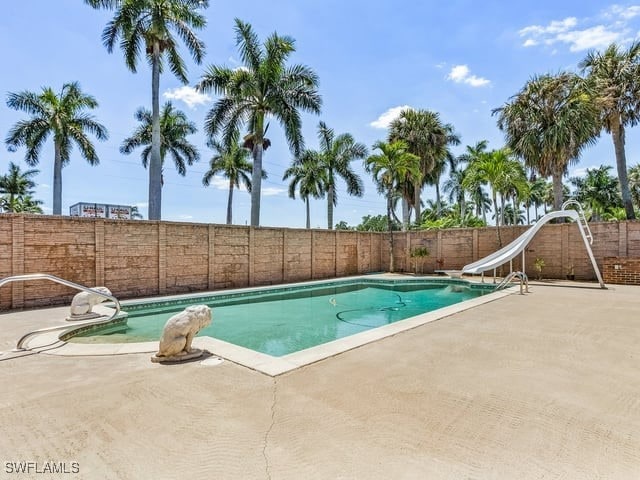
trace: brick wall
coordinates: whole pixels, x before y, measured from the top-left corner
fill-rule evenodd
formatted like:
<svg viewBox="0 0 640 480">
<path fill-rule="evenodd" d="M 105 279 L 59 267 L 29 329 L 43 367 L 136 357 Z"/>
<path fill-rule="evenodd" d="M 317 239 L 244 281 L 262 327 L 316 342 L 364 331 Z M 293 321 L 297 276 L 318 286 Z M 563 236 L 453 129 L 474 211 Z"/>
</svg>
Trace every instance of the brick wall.
<svg viewBox="0 0 640 480">
<path fill-rule="evenodd" d="M 182 223 L 59 217 L 36 215 L 0 214 L 0 278 L 27 273 L 49 273 L 87 286 L 106 285 L 118 298 L 125 298 L 339 277 L 353 274 L 387 271 L 389 267 L 389 235 L 385 233 L 247 227 Z M 413 248 L 426 246 L 431 254 L 421 262 L 424 273 L 431 273 L 437 269 L 456 269 L 485 256 L 499 248 L 496 227 L 394 233 L 394 255 L 396 271 L 414 271 L 414 262 L 410 255 Z M 564 278 L 572 266 L 576 279 L 591 280 L 595 277 L 576 224 L 549 224 L 544 226 L 529 245 L 525 254 L 525 271 L 532 273 L 534 260 L 541 257 L 545 261 L 544 278 Z M 593 252 L 602 269 L 606 258 L 629 259 L 630 266 L 640 254 L 640 223 L 636 222 L 590 224 L 594 237 Z M 76 291 L 50 282 L 12 283 L 0 289 L 0 308 L 17 308 L 69 302 Z M 527 226 L 501 228 L 502 245 L 506 244 L 525 231 Z M 513 260 L 513 269 L 521 269 L 521 256 Z"/>
<path fill-rule="evenodd" d="M 605 257 L 604 259 L 603 278 L 605 283 L 634 285 L 640 285 L 640 258 Z"/>
</svg>

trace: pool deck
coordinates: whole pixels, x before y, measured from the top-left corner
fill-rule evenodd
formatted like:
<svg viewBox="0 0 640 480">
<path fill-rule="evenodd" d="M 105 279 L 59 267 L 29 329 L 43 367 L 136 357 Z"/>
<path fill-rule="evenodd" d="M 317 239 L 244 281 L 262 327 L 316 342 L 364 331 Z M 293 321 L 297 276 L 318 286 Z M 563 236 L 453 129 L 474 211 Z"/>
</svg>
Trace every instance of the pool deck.
<svg viewBox="0 0 640 480">
<path fill-rule="evenodd" d="M 0 425 L 0 478 L 51 478 L 42 474 L 10 474 L 7 462 L 35 462 L 41 470 L 46 462 L 78 462 L 79 473 L 55 477 L 91 479 L 188 478 L 247 479 L 636 479 L 640 477 L 640 287 L 612 285 L 602 291 L 593 283 L 532 283 L 530 295 L 512 294 L 274 377 L 229 361 L 212 366 L 196 362 L 174 365 L 151 364 L 149 353 L 90 356 L 69 356 L 29 353 L 0 355 Z M 69 308 L 1 313 L 0 351 L 8 352 L 24 332 L 59 323 Z"/>
</svg>

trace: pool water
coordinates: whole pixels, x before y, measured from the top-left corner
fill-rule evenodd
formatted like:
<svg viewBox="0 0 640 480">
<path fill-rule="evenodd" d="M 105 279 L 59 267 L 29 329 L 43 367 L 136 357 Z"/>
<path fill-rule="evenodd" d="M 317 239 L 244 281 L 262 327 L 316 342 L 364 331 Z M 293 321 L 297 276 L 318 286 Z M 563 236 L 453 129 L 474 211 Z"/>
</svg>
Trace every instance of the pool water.
<svg viewBox="0 0 640 480">
<path fill-rule="evenodd" d="M 354 281 L 350 282 L 270 290 L 231 295 L 210 295 L 201 298 L 193 297 L 176 302 L 158 302 L 145 305 L 122 305 L 129 315 L 126 331 L 111 332 L 99 331 L 83 334 L 70 340 L 85 343 L 112 343 L 157 341 L 168 318 L 190 305 L 207 304 L 212 308 L 213 320 L 211 325 L 200 331 L 199 336 L 209 336 L 273 356 L 281 356 L 388 324 L 480 296 L 489 290 L 462 283 L 450 284 L 431 281 L 411 282 Z"/>
</svg>

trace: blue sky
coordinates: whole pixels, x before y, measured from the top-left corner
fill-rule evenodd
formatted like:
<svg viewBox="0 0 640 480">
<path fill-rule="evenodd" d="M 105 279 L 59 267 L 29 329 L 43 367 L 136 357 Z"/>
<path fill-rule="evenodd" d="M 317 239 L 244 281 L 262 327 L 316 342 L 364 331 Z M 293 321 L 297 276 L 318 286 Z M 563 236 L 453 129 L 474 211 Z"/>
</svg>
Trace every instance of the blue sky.
<svg viewBox="0 0 640 480">
<path fill-rule="evenodd" d="M 252 24 L 262 40 L 273 31 L 295 37 L 297 49 L 291 62 L 307 64 L 319 74 L 323 107 L 321 116 L 304 115 L 302 124 L 307 146 L 315 149 L 317 121 L 323 120 L 338 133 L 348 132 L 368 146 L 386 138 L 386 124 L 404 106 L 434 110 L 460 134 L 463 144 L 453 152 L 460 154 L 465 146 L 487 138 L 490 148 L 503 147 L 503 137 L 490 113 L 517 92 L 532 75 L 577 69 L 577 64 L 590 49 L 602 49 L 613 41 L 625 44 L 640 36 L 640 4 L 577 0 L 524 2 L 484 1 L 415 2 L 407 0 L 293 1 L 212 0 L 205 13 L 209 24 L 199 35 L 208 50 L 202 66 L 193 64 L 185 49 L 181 50 L 189 68 L 190 88 L 197 83 L 207 64 L 239 65 L 233 27 L 235 16 Z M 127 156 L 119 153 L 119 145 L 138 125 L 132 114 L 141 106 L 150 107 L 150 71 L 143 59 L 135 75 L 125 67 L 121 51 L 108 54 L 99 37 L 111 14 L 91 9 L 80 0 L 31 0 L 5 3 L 0 21 L 0 49 L 5 67 L 0 77 L 0 92 L 39 91 L 44 85 L 59 90 L 64 82 L 79 81 L 83 90 L 95 96 L 101 106 L 92 113 L 109 129 L 110 139 L 96 144 L 101 164 L 91 168 L 74 149 L 70 165 L 63 169 L 63 214 L 72 203 L 88 202 L 138 205 L 146 219 L 148 175 L 137 152 Z M 202 159 L 181 178 L 167 160 L 163 193 L 163 220 L 225 223 L 227 182 L 217 182 L 205 189 L 201 181 L 211 155 L 201 131 L 190 139 L 199 147 Z M 265 154 L 264 165 L 270 176 L 263 184 L 261 226 L 304 227 L 304 202 L 288 198 L 282 174 L 292 160 L 282 132 L 273 121 L 269 133 L 273 146 Z M 334 220 L 356 225 L 364 215 L 384 213 L 384 202 L 359 162 L 355 165 L 366 185 L 363 198 L 349 197 L 340 184 Z M 161 78 L 162 101 L 172 98 L 176 107 L 186 112 L 199 128 L 215 97 L 205 98 L 182 86 L 168 71 Z M 44 201 L 45 213 L 51 213 L 53 146 L 49 141 L 41 153 L 36 197 Z M 612 140 L 604 133 L 597 145 L 587 150 L 571 175 L 602 164 L 615 165 Z M 249 194 L 239 191 L 234 200 L 234 223 L 245 225 L 250 213 Z M 3 138 L 14 123 L 25 115 L 9 109 L 4 101 L 0 103 L 0 132 Z M 640 143 L 637 127 L 627 133 L 628 166 L 639 163 Z M 6 172 L 10 160 L 26 168 L 23 149 L 13 153 L 1 148 L 0 173 Z M 312 227 L 326 227 L 326 201 L 312 201 Z M 426 190 L 426 199 L 434 194 Z"/>
</svg>

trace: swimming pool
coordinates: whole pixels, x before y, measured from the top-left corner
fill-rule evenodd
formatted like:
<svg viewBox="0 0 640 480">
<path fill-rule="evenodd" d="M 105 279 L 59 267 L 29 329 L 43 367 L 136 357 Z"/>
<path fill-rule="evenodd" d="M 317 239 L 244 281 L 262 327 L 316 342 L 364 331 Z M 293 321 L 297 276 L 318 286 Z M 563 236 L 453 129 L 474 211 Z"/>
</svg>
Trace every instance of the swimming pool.
<svg viewBox="0 0 640 480">
<path fill-rule="evenodd" d="M 494 290 L 491 285 L 473 284 L 463 280 L 441 279 L 410 279 L 396 280 L 373 278 L 358 278 L 350 280 L 334 281 L 228 293 L 224 292 L 147 302 L 124 302 L 121 308 L 128 313 L 127 323 L 82 333 L 68 340 L 79 343 L 120 343 L 157 341 L 168 318 L 190 305 L 208 304 L 213 310 L 213 323 L 198 335 L 207 336 L 274 357 L 279 357 L 354 335 L 479 297 Z"/>
</svg>

